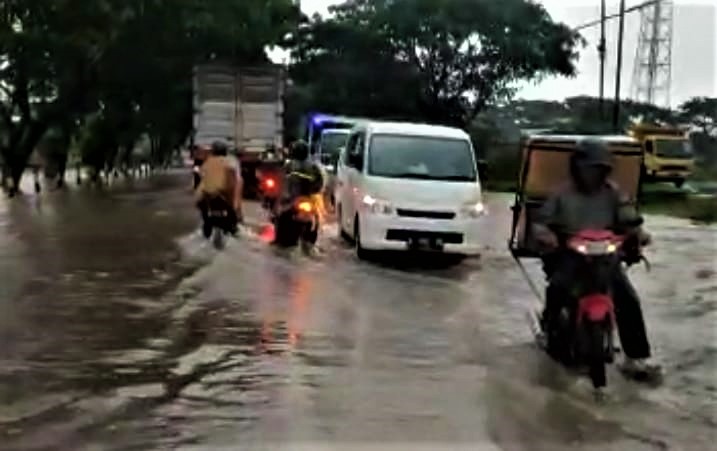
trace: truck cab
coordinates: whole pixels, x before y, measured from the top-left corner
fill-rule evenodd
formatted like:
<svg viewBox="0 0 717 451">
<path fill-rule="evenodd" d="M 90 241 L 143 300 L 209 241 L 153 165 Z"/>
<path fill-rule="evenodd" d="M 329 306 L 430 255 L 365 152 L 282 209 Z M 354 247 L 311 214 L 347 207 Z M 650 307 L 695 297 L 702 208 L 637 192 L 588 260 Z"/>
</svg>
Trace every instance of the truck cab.
<svg viewBox="0 0 717 451">
<path fill-rule="evenodd" d="M 644 158 L 643 173 L 648 181 L 673 182 L 679 189 L 694 170 L 694 156 L 691 144 L 685 132 L 677 128 L 643 125 L 637 125 L 630 130 L 630 134 L 641 142 Z"/>
</svg>

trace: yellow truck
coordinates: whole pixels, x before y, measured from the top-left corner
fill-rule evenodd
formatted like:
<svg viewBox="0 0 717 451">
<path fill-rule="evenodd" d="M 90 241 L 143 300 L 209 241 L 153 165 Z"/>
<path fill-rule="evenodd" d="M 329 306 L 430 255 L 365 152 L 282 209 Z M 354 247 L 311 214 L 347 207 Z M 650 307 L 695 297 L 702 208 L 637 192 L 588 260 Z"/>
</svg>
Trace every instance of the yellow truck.
<svg viewBox="0 0 717 451">
<path fill-rule="evenodd" d="M 628 129 L 628 134 L 641 142 L 644 157 L 643 168 L 643 173 L 647 181 L 672 182 L 679 189 L 694 170 L 694 156 L 690 142 L 685 130 L 679 128 L 659 126 L 647 124 L 638 124 Z"/>
</svg>

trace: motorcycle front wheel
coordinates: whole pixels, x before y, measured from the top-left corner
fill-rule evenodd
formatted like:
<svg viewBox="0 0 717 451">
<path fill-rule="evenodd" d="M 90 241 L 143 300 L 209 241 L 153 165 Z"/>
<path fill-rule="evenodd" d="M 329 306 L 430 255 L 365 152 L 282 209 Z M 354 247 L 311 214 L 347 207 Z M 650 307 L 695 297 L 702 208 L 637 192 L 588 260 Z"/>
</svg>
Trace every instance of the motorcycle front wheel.
<svg viewBox="0 0 717 451">
<path fill-rule="evenodd" d="M 608 356 L 610 345 L 611 331 L 605 322 L 595 322 L 591 321 L 584 323 L 586 343 L 586 348 L 587 353 L 586 358 L 588 366 L 590 378 L 594 388 L 601 388 L 606 386 L 607 381 L 606 370 L 606 366 L 609 359 Z"/>
<path fill-rule="evenodd" d="M 216 250 L 222 250 L 225 245 L 225 239 L 223 230 L 218 227 L 214 227 L 212 237 L 212 244 Z"/>
</svg>

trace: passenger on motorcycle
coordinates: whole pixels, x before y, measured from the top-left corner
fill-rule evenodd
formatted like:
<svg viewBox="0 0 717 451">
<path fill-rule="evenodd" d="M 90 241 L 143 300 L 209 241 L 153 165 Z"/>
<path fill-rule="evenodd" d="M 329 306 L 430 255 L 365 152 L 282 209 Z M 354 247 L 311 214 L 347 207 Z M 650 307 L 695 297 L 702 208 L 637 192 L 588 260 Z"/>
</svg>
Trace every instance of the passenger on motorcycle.
<svg viewBox="0 0 717 451">
<path fill-rule="evenodd" d="M 242 219 L 242 207 L 241 203 L 242 181 L 240 168 L 237 160 L 228 156 L 227 146 L 223 142 L 217 141 L 212 144 L 211 154 L 204 162 L 201 167 L 201 180 L 195 191 L 196 206 L 201 210 L 203 222 L 203 231 L 205 238 L 211 236 L 211 226 L 208 220 L 209 202 L 213 200 L 221 199 L 226 206 L 229 217 L 227 222 L 231 224 L 229 232 L 233 234 L 237 232 L 237 223 Z"/>
<path fill-rule="evenodd" d="M 611 230 L 627 237 L 634 255 L 626 255 L 626 261 L 635 262 L 639 260 L 639 247 L 649 244 L 650 236 L 641 229 L 642 217 L 609 177 L 612 169 L 611 154 L 606 144 L 599 140 L 587 139 L 580 142 L 570 160 L 571 181 L 561 190 L 546 201 L 535 219 L 534 232 L 538 241 L 547 251 L 543 258 L 544 270 L 549 281 L 546 293 L 546 303 L 542 318 L 546 325 L 556 320 L 564 301 L 571 297 L 571 288 L 577 276 L 574 272 L 576 267 L 565 247 L 566 239 L 573 234 L 585 229 Z M 656 369 L 653 365 L 648 364 L 647 360 L 650 356 L 650 349 L 639 299 L 623 268 L 619 267 L 614 273 L 612 285 L 617 326 L 625 357 L 625 371 L 644 372 Z"/>
</svg>

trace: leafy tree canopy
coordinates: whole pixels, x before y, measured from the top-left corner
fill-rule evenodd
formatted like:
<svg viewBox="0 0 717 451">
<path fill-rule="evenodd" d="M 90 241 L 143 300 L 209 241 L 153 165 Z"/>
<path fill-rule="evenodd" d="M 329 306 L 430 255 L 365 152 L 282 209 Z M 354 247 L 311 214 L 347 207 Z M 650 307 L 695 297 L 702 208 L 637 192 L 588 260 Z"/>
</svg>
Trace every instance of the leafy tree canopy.
<svg viewBox="0 0 717 451">
<path fill-rule="evenodd" d="M 553 22 L 542 6 L 530 0 L 350 0 L 331 9 L 335 16 L 329 19 L 314 18 L 298 36 L 296 57 L 300 61 L 293 74 L 300 82 L 313 84 L 320 92 L 315 100 L 318 108 L 343 106 L 351 114 L 371 114 L 372 110 L 381 110 L 381 103 L 388 103 L 387 114 L 420 117 L 431 121 L 464 126 L 480 111 L 490 104 L 511 97 L 517 81 L 534 79 L 551 74 L 574 75 L 578 48 L 582 42 L 580 36 L 565 25 Z"/>
</svg>

